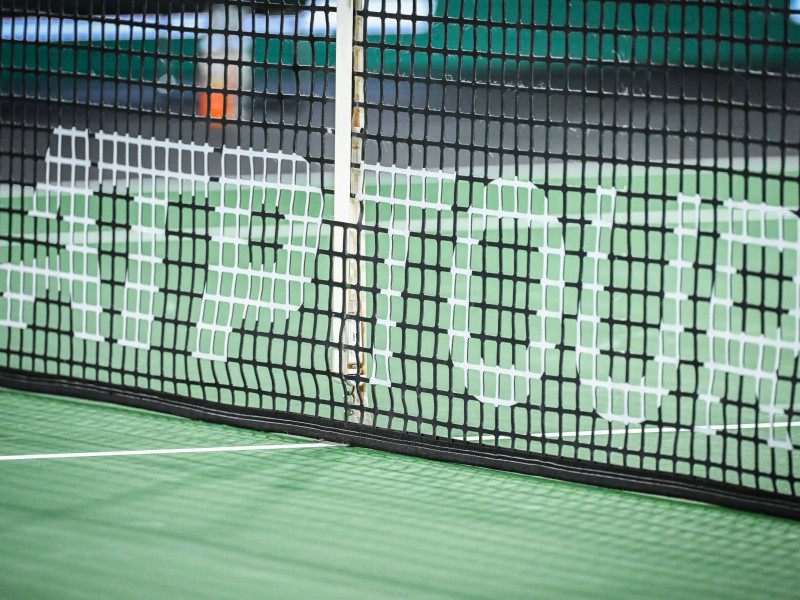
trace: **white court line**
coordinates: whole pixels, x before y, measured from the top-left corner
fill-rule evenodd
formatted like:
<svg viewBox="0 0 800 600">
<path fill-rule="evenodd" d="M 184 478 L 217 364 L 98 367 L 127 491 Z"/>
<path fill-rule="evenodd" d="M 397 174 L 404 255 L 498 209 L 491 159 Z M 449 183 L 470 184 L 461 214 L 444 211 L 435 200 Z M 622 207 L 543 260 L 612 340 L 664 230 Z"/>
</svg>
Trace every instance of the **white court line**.
<svg viewBox="0 0 800 600">
<path fill-rule="evenodd" d="M 627 428 L 599 431 L 590 430 L 565 432 L 531 433 L 531 437 L 555 438 L 570 437 L 603 436 L 621 434 L 639 434 L 660 432 L 665 433 L 675 433 L 681 431 L 691 431 L 691 428 L 663 427 L 651 427 L 649 428 Z M 774 423 L 764 422 L 765 423 L 722 425 L 711 425 L 707 428 L 716 431 L 757 429 L 775 427 L 800 425 L 800 423 L 778 422 Z M 460 438 L 452 438 L 467 441 L 477 441 L 481 439 L 512 439 L 511 435 L 476 434 Z"/>
<path fill-rule="evenodd" d="M 0 456 L 0 461 L 34 460 L 41 459 L 85 458 L 98 457 L 178 454 L 197 453 L 230 452 L 271 450 L 300 449 L 340 446 L 344 445 L 331 442 L 312 442 L 314 443 L 282 444 L 247 446 L 165 449 L 118 451 L 86 452 L 46 454 L 14 455 Z"/>
<path fill-rule="evenodd" d="M 18 455 L 10 455 L 0 456 L 0 461 L 11 461 L 49 459 L 84 458 L 126 456 L 159 455 L 199 453 L 233 452 L 271 450 L 302 449 L 328 447 L 343 447 L 347 445 L 331 442 L 314 442 L 310 443 L 286 444 L 192 448 L 140 450 L 63 453 Z M 674 433 L 680 429 L 672 427 L 663 428 L 651 427 L 653 428 L 621 429 L 602 431 L 594 431 L 535 433 L 531 436 L 548 438 L 569 437 L 600 436 L 629 433 L 634 434 L 659 432 L 664 433 Z M 756 429 L 789 425 L 789 421 L 774 424 L 767 423 L 711 426 L 710 429 L 717 430 Z M 510 435 L 477 434 L 459 438 L 452 438 L 467 441 L 477 441 L 483 439 L 512 439 Z M 690 431 L 687 427 L 683 431 Z"/>
</svg>

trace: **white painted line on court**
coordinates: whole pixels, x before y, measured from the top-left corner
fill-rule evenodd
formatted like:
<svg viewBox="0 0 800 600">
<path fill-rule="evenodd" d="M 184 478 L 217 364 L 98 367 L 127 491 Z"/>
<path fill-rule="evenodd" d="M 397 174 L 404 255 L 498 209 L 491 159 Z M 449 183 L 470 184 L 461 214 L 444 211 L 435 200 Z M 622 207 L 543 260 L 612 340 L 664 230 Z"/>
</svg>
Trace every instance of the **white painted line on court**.
<svg viewBox="0 0 800 600">
<path fill-rule="evenodd" d="M 34 460 L 41 459 L 87 458 L 98 457 L 156 455 L 200 453 L 227 452 L 258 451 L 301 449 L 341 446 L 345 445 L 331 442 L 315 442 L 311 443 L 285 444 L 246 446 L 238 446 L 195 448 L 161 449 L 145 450 L 115 451 L 88 452 L 16 455 L 0 456 L 0 461 Z"/>
<path fill-rule="evenodd" d="M 654 433 L 658 432 L 665 433 L 676 433 L 680 431 L 691 431 L 692 427 L 650 427 L 648 428 L 625 428 L 602 431 L 586 431 L 555 433 L 548 433 L 543 436 L 548 438 L 555 437 L 582 437 L 594 435 L 599 436 L 625 434 L 635 434 Z M 787 422 L 773 423 L 765 422 L 761 423 L 718 425 L 709 426 L 706 428 L 716 431 L 729 431 L 775 427 L 779 427 L 790 424 Z"/>
<path fill-rule="evenodd" d="M 531 433 L 531 437 L 558 438 L 617 435 L 627 433 L 631 435 L 660 432 L 665 433 L 676 433 L 680 431 L 692 431 L 689 427 L 682 428 L 672 427 L 651 427 L 649 428 L 626 428 L 607 430 L 591 430 L 563 432 Z M 760 423 L 720 425 L 712 425 L 707 428 L 716 431 L 723 431 L 757 429 L 773 427 L 792 426 L 800 426 L 800 423 L 780 422 L 773 423 L 764 422 Z M 475 434 L 460 438 L 452 438 L 467 441 L 478 441 L 482 439 L 511 439 L 512 435 Z"/>
<path fill-rule="evenodd" d="M 511 439 L 511 435 L 499 435 L 499 436 L 491 434 L 477 434 L 464 437 L 456 437 L 451 439 L 463 441 L 479 441 L 482 439 L 495 439 L 499 440 L 506 439 Z M 538 435 L 537 433 L 533 435 Z"/>
</svg>

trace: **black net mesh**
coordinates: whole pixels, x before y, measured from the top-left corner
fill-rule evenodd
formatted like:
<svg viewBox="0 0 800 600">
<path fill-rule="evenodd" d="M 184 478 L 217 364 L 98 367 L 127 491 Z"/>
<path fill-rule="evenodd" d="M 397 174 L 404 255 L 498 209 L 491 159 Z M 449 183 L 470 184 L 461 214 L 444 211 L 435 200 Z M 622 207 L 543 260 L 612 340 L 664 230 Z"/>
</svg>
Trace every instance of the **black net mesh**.
<svg viewBox="0 0 800 600">
<path fill-rule="evenodd" d="M 800 9 L 787 2 L 514 2 L 495 0 L 363 0 L 356 6 L 354 74 L 358 224 L 349 228 L 356 245 L 337 250 L 332 191 L 336 2 L 40 2 L 38 6 L 0 0 L 0 377 L 5 385 L 83 395 L 252 427 L 302 433 L 414 454 L 693 498 L 798 516 L 800 453 L 796 448 L 800 385 Z M 344 287 L 355 292 L 356 307 L 336 302 Z M 355 324 L 353 338 L 341 334 L 341 321 Z M 338 263 L 355 277 L 336 276 Z"/>
</svg>

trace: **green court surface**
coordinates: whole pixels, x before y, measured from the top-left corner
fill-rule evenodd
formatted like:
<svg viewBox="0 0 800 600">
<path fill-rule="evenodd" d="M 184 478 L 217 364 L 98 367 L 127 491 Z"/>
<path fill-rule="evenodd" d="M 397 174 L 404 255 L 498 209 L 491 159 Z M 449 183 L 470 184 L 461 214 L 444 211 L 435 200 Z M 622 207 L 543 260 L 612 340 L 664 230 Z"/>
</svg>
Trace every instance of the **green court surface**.
<svg viewBox="0 0 800 600">
<path fill-rule="evenodd" d="M 96 403 L 3 390 L 0 394 L 0 456 L 177 449 L 206 449 L 195 453 L 32 458 L 0 461 L 0 597 L 13 599 L 162 598 L 702 598 L 796 598 L 800 585 L 800 523 L 731 510 L 340 446 L 306 447 L 210 452 L 209 448 L 306 444 L 314 440 L 255 432 Z"/>
</svg>

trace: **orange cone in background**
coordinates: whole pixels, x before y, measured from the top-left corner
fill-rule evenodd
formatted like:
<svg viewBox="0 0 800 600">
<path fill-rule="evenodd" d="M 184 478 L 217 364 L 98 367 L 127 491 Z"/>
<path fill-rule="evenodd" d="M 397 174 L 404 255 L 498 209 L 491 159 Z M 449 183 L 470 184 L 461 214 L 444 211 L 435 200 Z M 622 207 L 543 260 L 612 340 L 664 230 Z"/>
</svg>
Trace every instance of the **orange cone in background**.
<svg viewBox="0 0 800 600">
<path fill-rule="evenodd" d="M 198 92 L 196 96 L 197 100 L 195 113 L 199 117 L 209 117 L 213 119 L 236 119 L 238 116 L 238 106 L 239 98 L 237 93 L 233 92 Z"/>
<path fill-rule="evenodd" d="M 217 4 L 211 8 L 211 31 L 198 49 L 198 60 L 195 73 L 195 85 L 202 90 L 196 93 L 196 116 L 214 119 L 236 119 L 245 116 L 240 114 L 240 93 L 248 89 L 251 78 L 251 68 L 234 64 L 225 64 L 225 60 L 236 63 L 243 59 L 248 60 L 252 52 L 252 37 L 241 37 L 241 21 L 244 16 L 241 8 Z"/>
<path fill-rule="evenodd" d="M 214 119 L 234 119 L 238 118 L 239 92 L 239 65 L 230 65 L 226 66 L 221 62 L 217 63 L 213 62 L 216 54 L 212 47 L 210 68 L 211 74 L 210 82 L 204 75 L 208 72 L 209 65 L 205 64 L 198 65 L 198 87 L 204 87 L 219 91 L 201 91 L 196 94 L 196 115 L 200 117 L 210 117 Z M 223 48 L 222 57 L 227 55 L 229 59 L 237 60 L 239 55 L 237 46 Z M 232 40 L 239 40 L 233 36 L 219 36 L 227 37 Z"/>
</svg>

